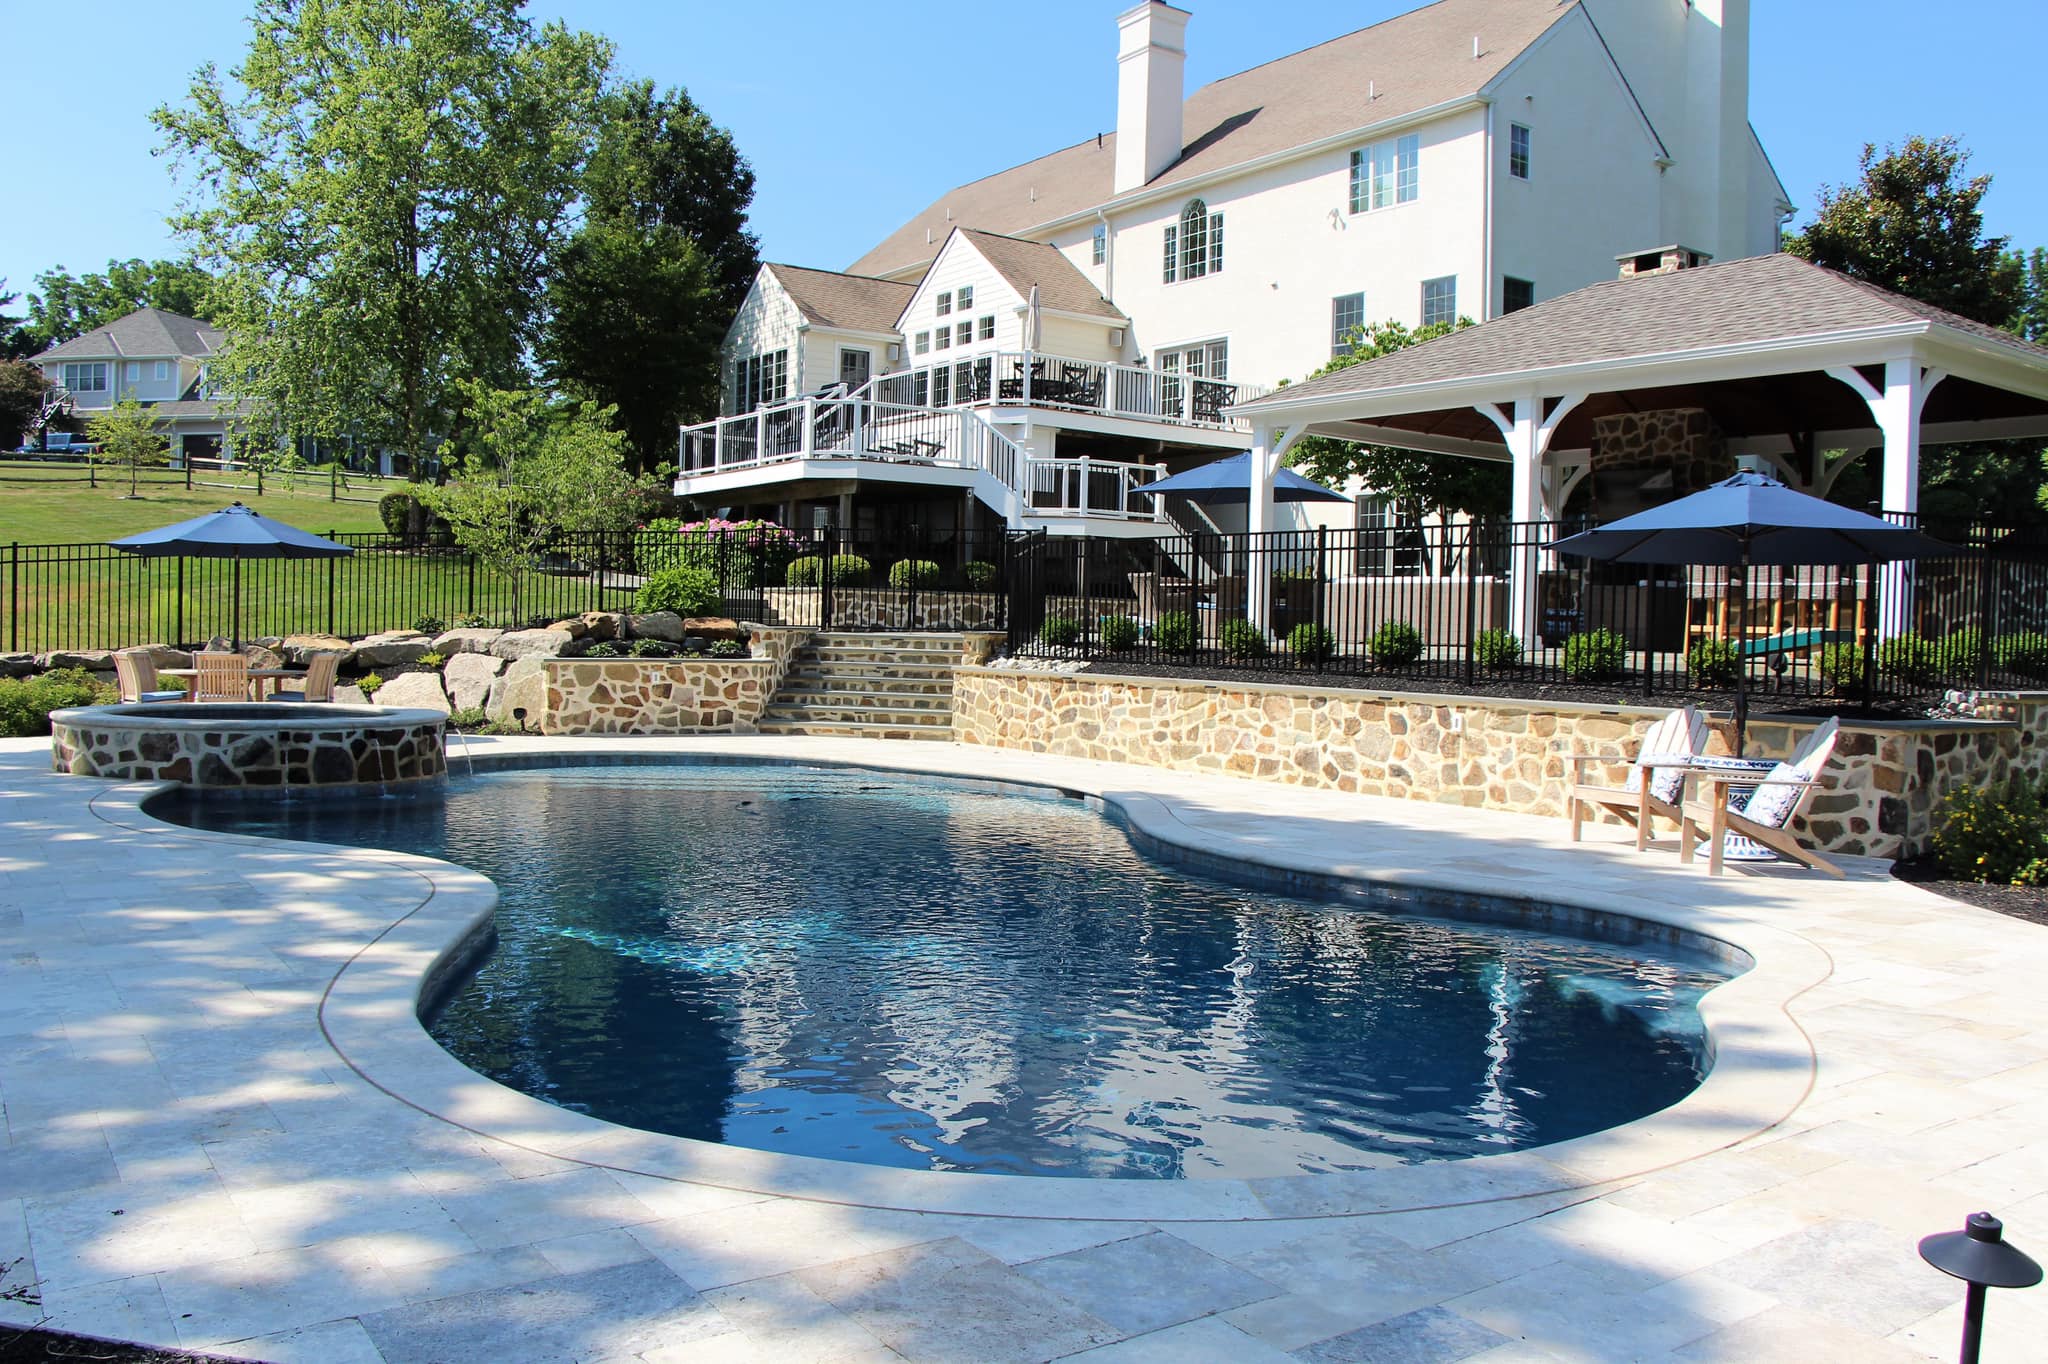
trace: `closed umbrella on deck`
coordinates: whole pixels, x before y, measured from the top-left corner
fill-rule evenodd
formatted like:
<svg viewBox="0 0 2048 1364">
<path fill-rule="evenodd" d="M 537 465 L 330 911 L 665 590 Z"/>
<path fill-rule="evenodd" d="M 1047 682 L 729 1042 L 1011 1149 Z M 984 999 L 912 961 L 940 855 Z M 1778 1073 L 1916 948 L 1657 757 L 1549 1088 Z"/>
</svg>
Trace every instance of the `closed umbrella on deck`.
<svg viewBox="0 0 2048 1364">
<path fill-rule="evenodd" d="M 354 549 L 267 517 L 237 502 L 223 510 L 109 542 L 117 549 L 141 557 L 225 558 L 234 561 L 231 616 L 233 646 L 239 650 L 241 617 L 240 566 L 243 559 L 302 559 L 352 556 Z"/>
</svg>

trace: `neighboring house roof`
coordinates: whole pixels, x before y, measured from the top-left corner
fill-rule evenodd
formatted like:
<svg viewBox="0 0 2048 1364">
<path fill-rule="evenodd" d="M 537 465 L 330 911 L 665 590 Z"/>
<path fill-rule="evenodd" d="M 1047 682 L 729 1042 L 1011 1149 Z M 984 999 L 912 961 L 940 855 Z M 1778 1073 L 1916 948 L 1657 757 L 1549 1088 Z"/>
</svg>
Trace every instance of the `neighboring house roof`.
<svg viewBox="0 0 2048 1364">
<path fill-rule="evenodd" d="M 1183 112 L 1184 153 L 1147 186 L 1165 186 L 1420 112 L 1479 92 L 1576 5 L 1576 0 L 1441 0 L 1425 7 L 1206 85 L 1186 100 Z M 1109 133 L 952 190 L 853 263 L 851 271 L 866 274 L 892 273 L 931 259 L 950 226 L 963 223 L 994 232 L 1016 233 L 1084 211 L 1112 199 L 1116 133 Z M 1475 36 L 1481 41 L 1480 57 L 1472 56 Z"/>
<path fill-rule="evenodd" d="M 144 307 L 99 328 L 56 345 L 32 358 L 37 362 L 60 360 L 95 360 L 125 358 L 209 358 L 217 353 L 223 333 L 206 322 L 160 309 Z"/>
<path fill-rule="evenodd" d="M 259 410 L 259 404 L 254 400 L 245 399 L 236 401 L 193 399 L 182 399 L 144 404 L 144 410 L 157 420 L 208 419 L 230 416 L 250 415 Z"/>
<path fill-rule="evenodd" d="M 1296 384 L 1246 405 L 1248 409 L 1371 394 L 1421 385 L 1455 383 L 1647 357 L 1815 340 L 1892 327 L 1946 328 L 2030 364 L 2048 366 L 2048 349 L 1998 329 L 1780 252 L 1675 272 L 1602 282 L 1411 348 Z"/>
<path fill-rule="evenodd" d="M 781 264 L 769 264 L 763 267 L 772 273 L 809 323 L 841 330 L 876 333 L 895 333 L 896 323 L 915 290 L 912 284 Z"/>
<path fill-rule="evenodd" d="M 1037 285 L 1042 309 L 1127 322 L 1126 315 L 1102 295 L 1079 269 L 1054 246 L 976 229 L 959 229 L 961 234 L 1022 298 L 1029 298 L 1033 285 Z"/>
</svg>

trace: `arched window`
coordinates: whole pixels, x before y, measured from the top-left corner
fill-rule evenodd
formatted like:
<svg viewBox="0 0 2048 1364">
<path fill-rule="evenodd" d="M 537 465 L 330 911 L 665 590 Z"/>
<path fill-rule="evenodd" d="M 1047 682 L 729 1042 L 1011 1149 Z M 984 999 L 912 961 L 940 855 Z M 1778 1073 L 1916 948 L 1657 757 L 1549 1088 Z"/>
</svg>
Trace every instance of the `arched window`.
<svg viewBox="0 0 2048 1364">
<path fill-rule="evenodd" d="M 1167 283 L 1198 278 L 1222 269 L 1223 214 L 1209 212 L 1203 200 L 1195 198 L 1186 205 L 1177 223 L 1168 225 L 1165 230 L 1164 251 L 1164 279 Z"/>
</svg>

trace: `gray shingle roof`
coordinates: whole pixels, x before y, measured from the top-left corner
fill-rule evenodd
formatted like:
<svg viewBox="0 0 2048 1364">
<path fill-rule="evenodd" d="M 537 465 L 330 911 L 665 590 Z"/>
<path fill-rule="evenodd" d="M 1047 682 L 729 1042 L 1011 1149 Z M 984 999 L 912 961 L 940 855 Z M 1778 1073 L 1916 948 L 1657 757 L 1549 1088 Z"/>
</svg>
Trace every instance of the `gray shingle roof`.
<svg viewBox="0 0 2048 1364">
<path fill-rule="evenodd" d="M 1577 5 L 1575 0 L 1442 0 L 1428 6 L 1201 87 L 1183 105 L 1183 155 L 1150 183 L 1164 186 L 1411 114 L 1477 92 Z M 1112 198 L 1116 135 L 1112 132 L 951 190 L 850 266 L 860 274 L 892 273 L 932 258 L 954 224 L 1013 234 L 1089 209 Z M 1481 57 L 1473 59 L 1474 36 L 1482 41 Z"/>
<path fill-rule="evenodd" d="M 141 308 L 100 328 L 54 346 L 33 358 L 38 361 L 53 360 L 131 358 L 210 357 L 218 352 L 222 332 L 205 322 L 156 308 Z"/>
<path fill-rule="evenodd" d="M 973 229 L 959 230 L 1019 294 L 1028 299 L 1033 285 L 1038 285 L 1041 308 L 1120 321 L 1128 320 L 1059 250 L 1050 245 Z"/>
<path fill-rule="evenodd" d="M 1786 342 L 1917 323 L 1952 329 L 2038 365 L 2048 365 L 2048 350 L 2000 330 L 1782 253 L 1670 273 L 1603 282 L 1423 344 L 1294 385 L 1247 405 L 1252 407 L 1458 381 L 1734 346 Z"/>
<path fill-rule="evenodd" d="M 781 264 L 770 264 L 764 267 L 773 272 L 806 319 L 814 324 L 852 331 L 893 333 L 900 316 L 915 290 L 910 284 Z"/>
</svg>

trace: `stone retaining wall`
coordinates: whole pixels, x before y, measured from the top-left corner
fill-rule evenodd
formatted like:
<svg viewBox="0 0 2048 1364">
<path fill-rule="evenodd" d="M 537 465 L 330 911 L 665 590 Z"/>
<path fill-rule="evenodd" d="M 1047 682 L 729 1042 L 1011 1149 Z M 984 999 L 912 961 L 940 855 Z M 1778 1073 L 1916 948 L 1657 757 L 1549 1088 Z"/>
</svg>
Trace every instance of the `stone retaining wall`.
<svg viewBox="0 0 2048 1364">
<path fill-rule="evenodd" d="M 690 658 L 650 659 L 620 658 L 550 658 L 539 664 L 545 696 L 540 712 L 540 730 L 549 735 L 624 734 L 643 735 L 722 731 L 751 731 L 785 676 L 792 656 L 811 633 L 806 630 L 756 626 L 750 628 L 751 657 L 742 659 Z"/>
<path fill-rule="evenodd" d="M 420 710 L 352 711 L 322 704 L 271 704 L 263 706 L 156 705 L 77 708 L 52 713 L 52 764 L 55 771 L 125 781 L 177 781 L 193 787 L 213 789 L 410 785 L 444 775 L 443 716 Z M 233 712 L 270 711 L 271 719 L 240 719 Z"/>
<path fill-rule="evenodd" d="M 1589 779 L 1621 782 L 1645 732 L 1665 708 L 1603 707 L 1255 684 L 1220 684 L 962 667 L 954 679 L 954 737 L 961 742 L 1250 777 L 1389 797 L 1562 816 L 1570 777 L 1566 754 L 1606 754 L 1609 762 L 1588 768 Z M 1823 851 L 1893 857 L 1924 849 L 1940 801 L 1951 789 L 2042 771 L 2048 694 L 1970 698 L 1985 719 L 1844 725 L 1824 789 L 1796 830 Z M 1812 730 L 1814 722 L 1753 721 L 1749 728 L 1749 756 L 1783 757 Z M 1710 748 L 1727 752 L 1725 731 Z"/>
</svg>

